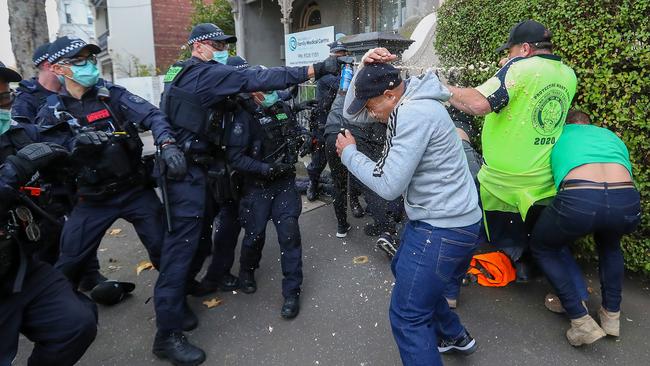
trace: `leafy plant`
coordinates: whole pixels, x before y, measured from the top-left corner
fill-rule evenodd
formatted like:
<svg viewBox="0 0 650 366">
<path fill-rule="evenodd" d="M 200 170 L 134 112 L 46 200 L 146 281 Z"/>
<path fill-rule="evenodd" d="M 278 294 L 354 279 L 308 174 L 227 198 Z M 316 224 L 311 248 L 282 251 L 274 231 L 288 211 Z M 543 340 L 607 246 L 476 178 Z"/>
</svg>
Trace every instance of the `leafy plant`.
<svg viewBox="0 0 650 366">
<path fill-rule="evenodd" d="M 446 0 L 439 11 L 437 30 L 436 49 L 443 65 L 460 67 L 464 70 L 458 82 L 466 86 L 475 86 L 486 80 L 497 70 L 496 63 L 501 56 L 493 51 L 506 40 L 511 26 L 522 19 L 534 19 L 544 24 L 551 30 L 556 53 L 575 70 L 578 78 L 578 90 L 573 104 L 590 114 L 595 124 L 610 129 L 622 138 L 630 151 L 635 181 L 642 197 L 642 223 L 635 233 L 624 238 L 622 244 L 627 268 L 650 274 L 650 23 L 647 18 L 650 13 L 650 0 L 596 0 L 592 1 L 568 0 Z M 595 253 L 593 239 L 587 239 L 578 243 L 582 256 L 593 257 Z M 489 65 L 489 67 L 474 67 L 477 65 Z"/>
</svg>

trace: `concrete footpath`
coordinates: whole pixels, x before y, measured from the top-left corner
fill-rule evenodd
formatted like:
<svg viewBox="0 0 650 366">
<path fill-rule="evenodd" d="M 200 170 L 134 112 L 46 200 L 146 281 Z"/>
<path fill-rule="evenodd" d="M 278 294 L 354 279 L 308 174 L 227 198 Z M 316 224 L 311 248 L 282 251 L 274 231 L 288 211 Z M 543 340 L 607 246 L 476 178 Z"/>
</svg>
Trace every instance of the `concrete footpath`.
<svg viewBox="0 0 650 366">
<path fill-rule="evenodd" d="M 282 303 L 280 253 L 273 225 L 269 225 L 266 244 L 260 270 L 256 274 L 259 290 L 250 296 L 239 292 L 218 293 L 202 298 L 190 298 L 190 304 L 199 316 L 200 326 L 188 335 L 192 341 L 206 350 L 207 358 L 205 365 L 264 365 L 287 366 L 326 365 L 400 365 L 399 357 L 390 329 L 387 313 L 393 279 L 387 257 L 374 248 L 374 239 L 364 236 L 362 229 L 365 219 L 353 220 L 354 228 L 346 239 L 337 239 L 334 234 L 336 226 L 332 206 L 326 205 L 304 213 L 300 219 L 303 244 L 305 278 L 300 316 L 292 321 L 283 320 L 279 314 Z M 650 365 L 650 293 L 648 282 L 635 278 L 625 278 L 621 338 L 605 339 L 584 348 L 572 348 L 563 336 L 569 324 L 565 318 L 544 310 L 543 301 L 549 287 L 543 279 L 527 284 L 512 284 L 505 288 L 484 288 L 475 284 L 462 289 L 458 312 L 479 345 L 477 352 L 469 357 L 444 356 L 445 365 Z M 147 259 L 146 252 L 138 240 L 131 225 L 120 220 L 102 243 L 99 254 L 102 270 L 108 277 L 137 283 L 136 291 L 124 302 L 114 307 L 100 307 L 98 337 L 78 365 L 168 365 L 151 354 L 155 325 L 152 296 L 157 272 L 147 270 L 136 276 L 136 266 Z M 600 299 L 597 273 L 592 264 L 587 266 L 588 280 L 593 291 L 588 307 L 595 313 Z M 23 336 L 16 365 L 25 365 L 32 345 Z M 222 300 L 221 305 L 209 309 L 201 302 L 215 298 Z M 237 273 L 238 263 L 232 273 Z"/>
</svg>

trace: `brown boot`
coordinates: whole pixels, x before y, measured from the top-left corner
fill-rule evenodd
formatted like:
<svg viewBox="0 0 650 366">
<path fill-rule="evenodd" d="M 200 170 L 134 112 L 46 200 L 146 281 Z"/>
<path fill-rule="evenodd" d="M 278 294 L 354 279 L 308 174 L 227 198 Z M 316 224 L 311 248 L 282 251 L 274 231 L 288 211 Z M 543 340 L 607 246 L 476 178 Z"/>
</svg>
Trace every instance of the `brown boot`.
<svg viewBox="0 0 650 366">
<path fill-rule="evenodd" d="M 601 328 L 604 330 L 607 335 L 618 337 L 620 333 L 620 312 L 610 312 L 605 309 L 601 306 L 602 307 L 598 310 L 598 314 L 600 321 Z"/>
<path fill-rule="evenodd" d="M 606 333 L 599 326 L 591 316 L 586 315 L 580 318 L 571 320 L 571 328 L 566 333 L 567 339 L 572 346 L 580 346 L 586 344 L 590 344 L 606 336 Z"/>
</svg>

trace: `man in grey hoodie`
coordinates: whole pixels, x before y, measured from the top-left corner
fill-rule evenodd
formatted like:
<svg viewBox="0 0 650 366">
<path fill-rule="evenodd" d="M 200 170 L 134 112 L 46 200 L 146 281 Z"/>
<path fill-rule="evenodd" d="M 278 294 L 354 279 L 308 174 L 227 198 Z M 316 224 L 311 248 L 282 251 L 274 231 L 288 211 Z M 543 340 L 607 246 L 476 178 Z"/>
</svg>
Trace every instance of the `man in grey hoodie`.
<svg viewBox="0 0 650 366">
<path fill-rule="evenodd" d="M 468 355 L 476 349 L 476 343 L 461 323 L 459 317 L 451 311 L 443 295 L 446 286 L 466 269 L 462 266 L 477 247 L 481 220 L 477 191 L 468 167 L 461 140 L 442 102 L 451 95 L 432 72 L 403 81 L 396 68 L 367 55 L 363 58 L 365 63 L 356 74 L 346 98 L 346 118 L 365 119 L 369 116 L 382 123 L 387 123 L 387 138 L 382 157 L 375 162 L 357 151 L 354 137 L 347 131 L 339 136 L 337 146 L 342 161 L 349 171 L 368 187 L 385 199 L 392 200 L 402 195 L 407 216 L 409 220 L 402 235 L 400 247 L 392 262 L 392 269 L 396 279 L 390 306 L 390 319 L 393 332 L 404 365 L 443 365 L 439 352 L 457 351 Z M 369 55 L 386 54 L 386 49 L 370 50 Z"/>
</svg>

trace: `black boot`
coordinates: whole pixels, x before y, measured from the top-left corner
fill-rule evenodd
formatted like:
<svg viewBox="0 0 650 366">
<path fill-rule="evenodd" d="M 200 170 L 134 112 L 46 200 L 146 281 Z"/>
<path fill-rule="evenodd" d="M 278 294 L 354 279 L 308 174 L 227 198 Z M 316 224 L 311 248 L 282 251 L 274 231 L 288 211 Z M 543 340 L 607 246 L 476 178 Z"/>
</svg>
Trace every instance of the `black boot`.
<svg viewBox="0 0 650 366">
<path fill-rule="evenodd" d="M 205 361 L 206 357 L 205 352 L 201 349 L 191 344 L 182 332 L 173 331 L 169 332 L 162 332 L 158 331 L 156 335 L 152 351 L 157 357 L 169 360 L 173 365 L 192 366 L 199 365 Z"/>
<path fill-rule="evenodd" d="M 184 310 L 183 321 L 182 325 L 183 331 L 190 331 L 198 327 L 198 322 L 199 324 L 198 318 L 193 311 L 189 306 L 185 300 L 183 310 Z"/>
<path fill-rule="evenodd" d="M 281 316 L 286 319 L 293 319 L 298 315 L 300 307 L 299 302 L 299 295 L 293 295 L 285 298 L 285 300 L 281 310 Z"/>
<path fill-rule="evenodd" d="M 319 189 L 317 181 L 311 181 L 307 189 L 306 194 L 308 201 L 313 201 L 317 199 L 318 197 L 318 189 Z"/>
<path fill-rule="evenodd" d="M 200 285 L 200 283 L 194 279 L 192 279 L 187 281 L 186 286 L 186 293 L 187 295 L 198 296 L 197 291 L 199 291 Z"/>
<path fill-rule="evenodd" d="M 97 271 L 92 273 L 84 274 L 81 279 L 79 283 L 78 290 L 81 292 L 86 292 L 90 291 L 94 288 L 99 284 L 107 281 L 107 278 Z"/>
<path fill-rule="evenodd" d="M 257 285 L 254 276 L 254 270 L 243 270 L 239 272 L 239 277 L 240 287 L 241 291 L 247 294 L 251 294 L 257 291 Z"/>
<path fill-rule="evenodd" d="M 199 297 L 204 296 L 217 291 L 217 290 L 226 292 L 233 291 L 239 289 L 239 279 L 231 274 L 227 273 L 218 280 L 214 281 L 210 279 L 204 277 L 198 285 L 193 295 Z"/>
</svg>

